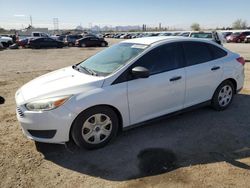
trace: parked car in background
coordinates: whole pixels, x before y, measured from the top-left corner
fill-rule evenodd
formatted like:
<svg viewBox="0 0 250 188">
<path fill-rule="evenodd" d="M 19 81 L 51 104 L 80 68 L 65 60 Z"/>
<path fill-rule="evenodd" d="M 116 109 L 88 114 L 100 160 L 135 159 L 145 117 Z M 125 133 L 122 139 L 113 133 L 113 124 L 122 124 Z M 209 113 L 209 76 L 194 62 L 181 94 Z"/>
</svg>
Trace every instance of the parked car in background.
<svg viewBox="0 0 250 188">
<path fill-rule="evenodd" d="M 104 47 L 108 46 L 108 42 L 106 41 L 102 38 L 95 37 L 91 36 L 93 37 L 86 37 L 76 40 L 76 41 L 75 45 L 79 47 L 96 47 L 101 46 L 99 47 Z"/>
<path fill-rule="evenodd" d="M 30 38 L 22 38 L 24 39 L 19 39 L 17 42 L 18 45 L 24 48 L 25 48 L 29 47 L 28 43 L 29 43 Z"/>
<path fill-rule="evenodd" d="M 57 40 L 62 41 L 64 41 L 66 36 L 67 35 L 60 35 L 57 39 Z"/>
<path fill-rule="evenodd" d="M 65 44 L 61 41 L 56 40 L 48 37 L 39 37 L 41 38 L 37 38 L 33 39 L 35 38 L 29 40 L 28 45 L 32 48 L 37 48 L 35 49 L 44 48 L 61 48 L 65 46 Z"/>
<path fill-rule="evenodd" d="M 164 33 L 160 33 L 159 36 L 171 36 L 171 33 L 167 32 L 162 32 Z"/>
<path fill-rule="evenodd" d="M 233 33 L 234 32 L 222 32 L 222 34 L 225 39 Z"/>
<path fill-rule="evenodd" d="M 246 43 L 250 43 L 250 35 L 246 36 L 246 37 L 244 41 Z"/>
<path fill-rule="evenodd" d="M 208 39 L 212 39 L 213 37 L 212 38 L 212 33 L 210 32 L 191 32 L 189 36 L 193 38 L 197 38 Z"/>
<path fill-rule="evenodd" d="M 221 45 L 226 42 L 226 41 L 221 33 L 220 33 L 216 31 L 206 32 L 199 31 L 197 32 L 190 32 L 190 33 L 189 37 L 194 38 L 199 38 L 213 41 Z"/>
<path fill-rule="evenodd" d="M 0 50 L 4 49 L 4 47 L 0 41 Z"/>
<path fill-rule="evenodd" d="M 103 38 L 100 34 L 99 36 L 91 33 L 87 33 L 89 34 L 84 34 L 82 38 L 85 37 L 92 37 Z"/>
<path fill-rule="evenodd" d="M 50 36 L 46 33 L 40 32 L 32 32 L 31 34 L 31 38 L 37 38 L 44 37 L 48 37 Z"/>
<path fill-rule="evenodd" d="M 0 37 L 0 42 L 2 45 L 2 46 L 6 48 L 13 44 L 13 39 L 11 37 L 1 36 Z"/>
<path fill-rule="evenodd" d="M 189 37 L 191 32 L 183 32 L 179 34 L 178 35 L 178 36 Z"/>
<path fill-rule="evenodd" d="M 246 36 L 250 35 L 250 31 L 245 31 L 243 32 L 236 32 L 230 35 L 226 38 L 227 40 L 227 42 L 233 42 L 240 43 L 244 41 L 245 41 Z"/>
<path fill-rule="evenodd" d="M 131 39 L 112 46 L 83 61 L 79 64 L 67 67 L 42 76 L 26 84 L 17 91 L 15 96 L 17 107 L 16 113 L 24 134 L 29 138 L 39 142 L 58 143 L 68 142 L 71 138 L 78 146 L 90 149 L 103 147 L 113 138 L 117 135 L 118 131 L 144 123 L 152 119 L 176 112 L 181 112 L 204 104 L 212 106 L 215 110 L 220 111 L 227 109 L 232 102 L 235 94 L 243 87 L 244 79 L 244 59 L 238 55 L 209 40 L 179 37 L 151 37 L 140 39 Z"/>
<path fill-rule="evenodd" d="M 131 37 L 132 39 L 131 34 L 125 34 L 121 36 L 118 38 L 125 39 L 131 39 Z"/>
<path fill-rule="evenodd" d="M 64 41 L 65 45 L 70 46 L 74 46 L 76 41 L 77 40 L 83 38 L 83 36 L 81 35 L 66 35 L 66 38 L 65 36 Z"/>
</svg>

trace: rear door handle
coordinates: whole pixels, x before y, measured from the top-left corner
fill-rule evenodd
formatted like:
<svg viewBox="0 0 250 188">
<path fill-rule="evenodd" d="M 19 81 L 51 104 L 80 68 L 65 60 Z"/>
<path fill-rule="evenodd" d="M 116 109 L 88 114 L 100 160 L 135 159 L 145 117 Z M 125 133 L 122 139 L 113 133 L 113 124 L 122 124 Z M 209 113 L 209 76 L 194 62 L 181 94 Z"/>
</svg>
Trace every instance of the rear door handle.
<svg viewBox="0 0 250 188">
<path fill-rule="evenodd" d="M 174 77 L 169 80 L 170 82 L 179 80 L 183 77 L 179 76 L 175 76 L 177 77 Z"/>
<path fill-rule="evenodd" d="M 210 69 L 213 71 L 220 69 L 220 67 L 218 66 L 216 66 Z"/>
</svg>

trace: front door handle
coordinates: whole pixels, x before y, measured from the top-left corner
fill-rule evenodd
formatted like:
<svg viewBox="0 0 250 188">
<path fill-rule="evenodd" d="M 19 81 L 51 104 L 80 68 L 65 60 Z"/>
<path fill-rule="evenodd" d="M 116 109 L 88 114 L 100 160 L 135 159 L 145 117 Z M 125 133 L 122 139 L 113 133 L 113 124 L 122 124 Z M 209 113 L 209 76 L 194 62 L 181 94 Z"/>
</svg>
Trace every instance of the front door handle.
<svg viewBox="0 0 250 188">
<path fill-rule="evenodd" d="M 179 80 L 183 77 L 179 76 L 175 76 L 177 77 L 174 77 L 169 80 L 170 82 Z"/>
<path fill-rule="evenodd" d="M 220 69 L 220 67 L 218 66 L 216 66 L 210 69 L 213 71 Z"/>
</svg>

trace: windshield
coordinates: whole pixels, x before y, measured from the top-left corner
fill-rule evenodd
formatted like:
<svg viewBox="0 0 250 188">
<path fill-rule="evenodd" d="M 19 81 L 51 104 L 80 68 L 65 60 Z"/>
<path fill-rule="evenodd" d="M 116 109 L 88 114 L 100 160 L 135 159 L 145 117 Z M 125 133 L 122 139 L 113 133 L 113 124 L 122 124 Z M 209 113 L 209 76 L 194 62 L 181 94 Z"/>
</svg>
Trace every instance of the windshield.
<svg viewBox="0 0 250 188">
<path fill-rule="evenodd" d="M 212 38 L 212 33 L 193 33 L 192 32 L 191 37 L 196 38 Z"/>
<path fill-rule="evenodd" d="M 130 43 L 118 43 L 120 44 L 113 45 L 113 46 L 102 51 L 82 62 L 77 66 L 79 66 L 85 70 L 90 70 L 87 72 L 94 72 L 96 76 L 97 75 L 106 76 L 114 72 L 118 69 L 124 65 L 130 60 L 138 55 L 142 52 L 148 47 L 147 45 Z"/>
</svg>

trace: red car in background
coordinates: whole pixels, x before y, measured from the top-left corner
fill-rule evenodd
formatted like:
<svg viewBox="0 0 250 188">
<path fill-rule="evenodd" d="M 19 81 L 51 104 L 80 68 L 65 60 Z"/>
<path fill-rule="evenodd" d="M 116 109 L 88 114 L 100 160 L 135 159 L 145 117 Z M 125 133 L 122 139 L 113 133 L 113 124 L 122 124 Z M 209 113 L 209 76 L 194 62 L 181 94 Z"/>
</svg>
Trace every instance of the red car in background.
<svg viewBox="0 0 250 188">
<path fill-rule="evenodd" d="M 250 35 L 250 31 L 246 31 L 242 32 L 236 32 L 226 37 L 228 43 L 229 42 L 233 42 L 240 43 L 244 41 L 246 37 L 246 36 Z"/>
<path fill-rule="evenodd" d="M 17 40 L 17 44 L 22 47 L 24 48 L 28 47 L 29 38 L 25 38 L 23 39 Z"/>
</svg>

